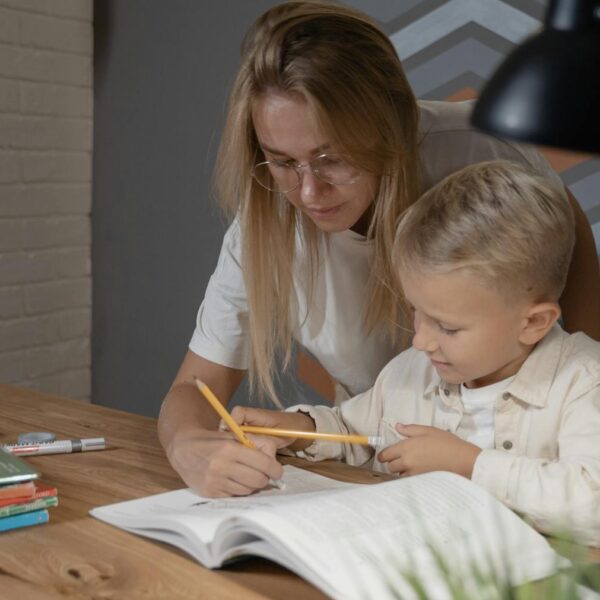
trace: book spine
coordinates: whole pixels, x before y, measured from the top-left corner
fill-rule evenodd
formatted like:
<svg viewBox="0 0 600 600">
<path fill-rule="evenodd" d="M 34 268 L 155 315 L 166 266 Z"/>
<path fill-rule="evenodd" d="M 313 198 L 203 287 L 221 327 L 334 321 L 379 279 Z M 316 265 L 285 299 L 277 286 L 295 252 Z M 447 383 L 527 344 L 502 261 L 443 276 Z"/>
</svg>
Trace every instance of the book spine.
<svg viewBox="0 0 600 600">
<path fill-rule="evenodd" d="M 0 518 L 0 532 L 28 526 L 38 525 L 47 522 L 49 519 L 49 514 L 47 509 L 31 512 Z"/>
<path fill-rule="evenodd" d="M 36 499 L 48 497 L 57 495 L 57 489 L 49 486 L 39 487 L 36 485 L 31 493 L 10 497 L 0 497 L 0 507 L 13 504 L 31 502 Z"/>
<path fill-rule="evenodd" d="M 0 486 L 0 498 L 8 498 L 24 496 L 31 496 L 35 489 L 34 481 L 30 481 L 30 482 L 15 484 L 4 485 Z"/>
<path fill-rule="evenodd" d="M 55 495 L 51 497 L 41 498 L 31 502 L 11 504 L 6 506 L 0 507 L 0 518 L 34 511 L 58 505 L 58 499 Z"/>
<path fill-rule="evenodd" d="M 42 488 L 36 486 L 36 488 L 31 498 L 32 500 L 35 499 L 48 497 L 53 496 L 57 496 L 57 488 L 46 487 Z"/>
</svg>

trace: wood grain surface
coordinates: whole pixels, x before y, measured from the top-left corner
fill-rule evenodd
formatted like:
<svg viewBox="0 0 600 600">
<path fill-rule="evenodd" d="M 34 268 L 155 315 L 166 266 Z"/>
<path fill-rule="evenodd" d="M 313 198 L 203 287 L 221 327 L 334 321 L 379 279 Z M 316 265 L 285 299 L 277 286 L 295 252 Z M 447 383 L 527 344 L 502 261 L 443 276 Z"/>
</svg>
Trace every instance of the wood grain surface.
<svg viewBox="0 0 600 600">
<path fill-rule="evenodd" d="M 104 437 L 108 447 L 103 451 L 26 457 L 42 474 L 42 479 L 58 488 L 59 506 L 50 509 L 50 522 L 45 525 L 7 532 L 0 535 L 0 598 L 35 600 L 39 598 L 100 599 L 177 599 L 181 598 L 216 599 L 320 599 L 326 597 L 311 585 L 285 569 L 262 559 L 250 559 L 220 570 L 208 570 L 176 548 L 130 534 L 93 519 L 87 513 L 92 507 L 185 487 L 167 461 L 157 438 L 155 419 L 24 389 L 0 385 L 0 443 L 14 442 L 21 432 L 48 431 L 56 434 L 58 439 Z M 314 465 L 290 457 L 289 462 L 347 481 L 373 483 L 386 477 L 337 463 Z"/>
<path fill-rule="evenodd" d="M 219 570 L 208 570 L 182 552 L 168 545 L 129 534 L 89 517 L 88 512 L 92 507 L 185 487 L 167 461 L 157 438 L 155 419 L 23 389 L 0 385 L 0 443 L 14 442 L 20 432 L 47 431 L 57 434 L 57 439 L 105 437 L 108 449 L 93 452 L 26 457 L 42 474 L 42 480 L 58 488 L 59 506 L 50 509 L 50 523 L 0 534 L 0 597 L 21 600 L 56 599 L 98 600 L 205 599 L 284 600 L 324 599 L 324 595 L 302 579 L 275 564 L 262 559 L 250 559 Z M 341 480 L 374 484 L 387 476 L 333 462 L 314 464 L 291 458 L 284 461 Z M 589 559 L 600 562 L 600 550 L 591 550 Z"/>
</svg>

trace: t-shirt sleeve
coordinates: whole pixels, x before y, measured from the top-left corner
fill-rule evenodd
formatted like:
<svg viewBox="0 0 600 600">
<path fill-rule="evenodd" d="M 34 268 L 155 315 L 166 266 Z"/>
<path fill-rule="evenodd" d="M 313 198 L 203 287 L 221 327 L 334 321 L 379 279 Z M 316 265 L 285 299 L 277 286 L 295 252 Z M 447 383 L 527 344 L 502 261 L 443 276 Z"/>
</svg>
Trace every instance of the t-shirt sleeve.
<svg viewBox="0 0 600 600">
<path fill-rule="evenodd" d="M 236 219 L 226 232 L 216 268 L 208 283 L 204 299 L 197 313 L 196 326 L 189 345 L 190 350 L 196 354 L 213 362 L 235 369 L 244 369 L 248 368 L 247 298 L 241 265 L 241 244 L 239 223 Z"/>
</svg>

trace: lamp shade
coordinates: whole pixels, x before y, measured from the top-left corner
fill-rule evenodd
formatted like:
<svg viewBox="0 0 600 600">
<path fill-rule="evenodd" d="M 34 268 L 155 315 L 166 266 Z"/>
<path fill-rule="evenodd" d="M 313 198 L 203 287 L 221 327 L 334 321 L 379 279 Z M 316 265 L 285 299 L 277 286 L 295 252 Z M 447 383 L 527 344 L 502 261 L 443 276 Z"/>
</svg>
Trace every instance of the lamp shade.
<svg viewBox="0 0 600 600">
<path fill-rule="evenodd" d="M 474 126 L 497 135 L 549 146 L 600 154 L 600 2 L 596 0 L 554 0 L 549 6 L 543 30 L 516 48 L 499 67 L 482 91 L 473 111 L 471 119 Z"/>
</svg>

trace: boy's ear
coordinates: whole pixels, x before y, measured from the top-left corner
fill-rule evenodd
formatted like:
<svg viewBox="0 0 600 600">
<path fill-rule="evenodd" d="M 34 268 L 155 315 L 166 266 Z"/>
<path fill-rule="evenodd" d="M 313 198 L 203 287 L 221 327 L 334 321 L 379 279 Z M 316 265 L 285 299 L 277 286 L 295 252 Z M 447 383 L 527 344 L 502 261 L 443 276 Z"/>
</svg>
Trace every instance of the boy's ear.
<svg viewBox="0 0 600 600">
<path fill-rule="evenodd" d="M 529 345 L 535 344 L 545 336 L 559 318 L 561 313 L 560 308 L 557 303 L 547 302 L 534 304 L 530 307 L 525 318 L 526 320 L 519 336 L 519 341 L 524 344 Z"/>
</svg>

